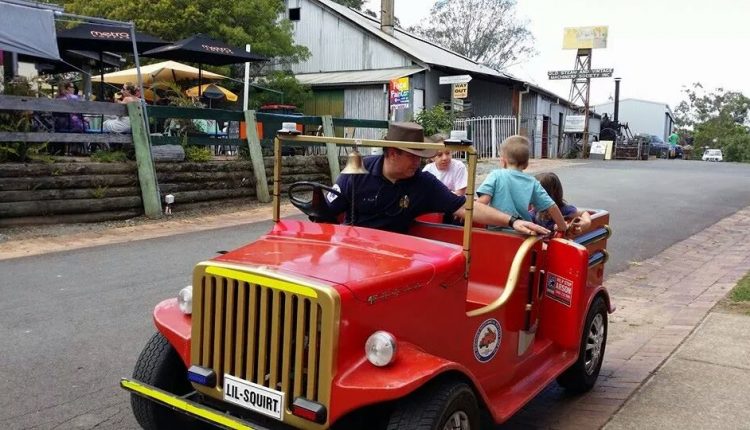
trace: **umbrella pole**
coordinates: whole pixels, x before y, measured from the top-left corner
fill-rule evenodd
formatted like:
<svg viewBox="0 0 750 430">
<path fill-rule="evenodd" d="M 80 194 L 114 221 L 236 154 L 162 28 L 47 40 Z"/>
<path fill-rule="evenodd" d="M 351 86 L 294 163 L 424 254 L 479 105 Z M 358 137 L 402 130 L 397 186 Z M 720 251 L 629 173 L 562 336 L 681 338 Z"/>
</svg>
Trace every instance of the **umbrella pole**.
<svg viewBox="0 0 750 430">
<path fill-rule="evenodd" d="M 199 99 L 200 99 L 202 92 L 202 87 L 201 89 L 202 81 L 202 71 L 200 63 L 199 65 L 199 74 L 198 91 L 198 95 Z"/>
<path fill-rule="evenodd" d="M 100 76 L 99 100 L 97 101 L 104 101 L 104 95 L 103 66 L 103 53 L 101 50 L 99 53 Z"/>
</svg>

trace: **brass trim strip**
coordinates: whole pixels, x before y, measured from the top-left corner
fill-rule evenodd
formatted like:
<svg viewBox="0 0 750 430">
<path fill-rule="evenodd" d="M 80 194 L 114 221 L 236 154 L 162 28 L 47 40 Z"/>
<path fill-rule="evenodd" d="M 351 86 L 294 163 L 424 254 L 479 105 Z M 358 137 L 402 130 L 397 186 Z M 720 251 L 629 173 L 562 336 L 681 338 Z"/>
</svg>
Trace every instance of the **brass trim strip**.
<svg viewBox="0 0 750 430">
<path fill-rule="evenodd" d="M 529 236 L 521 245 L 516 253 L 509 271 L 505 286 L 500 297 L 484 307 L 467 312 L 467 317 L 473 317 L 482 315 L 496 310 L 505 304 L 515 290 L 522 267 L 523 261 L 534 245 L 541 240 L 541 236 Z"/>
<path fill-rule="evenodd" d="M 215 411 L 197 403 L 182 398 L 176 397 L 172 394 L 165 391 L 134 380 L 130 380 L 126 378 L 122 378 L 120 382 L 121 387 L 145 398 L 165 405 L 184 412 L 192 416 L 205 420 L 209 422 L 218 424 L 226 428 L 240 430 L 253 430 L 254 428 L 244 421 Z"/>
<path fill-rule="evenodd" d="M 257 284 L 266 285 L 277 290 L 281 290 L 313 298 L 318 298 L 317 292 L 312 288 L 306 286 L 302 286 L 291 282 L 266 277 L 231 269 L 212 266 L 206 267 L 206 273 L 223 277 L 240 280 L 253 284 Z"/>
</svg>

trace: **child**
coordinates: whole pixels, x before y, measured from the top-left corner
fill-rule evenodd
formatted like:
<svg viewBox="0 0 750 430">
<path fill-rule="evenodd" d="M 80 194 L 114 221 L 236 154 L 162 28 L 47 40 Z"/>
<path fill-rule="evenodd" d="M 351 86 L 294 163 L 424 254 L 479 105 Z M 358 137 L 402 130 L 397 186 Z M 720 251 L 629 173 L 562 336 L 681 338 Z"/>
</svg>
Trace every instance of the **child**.
<svg viewBox="0 0 750 430">
<path fill-rule="evenodd" d="M 431 173 L 436 177 L 450 190 L 455 194 L 461 196 L 465 195 L 467 184 L 467 167 L 460 161 L 452 159 L 451 151 L 445 150 L 437 152 L 435 156 L 432 158 L 433 162 L 425 166 L 423 171 Z M 427 139 L 433 142 L 438 143 L 443 141 L 442 137 L 438 135 L 434 135 Z"/>
<path fill-rule="evenodd" d="M 493 170 L 476 191 L 479 195 L 478 203 L 488 204 L 501 211 L 528 221 L 532 220 L 529 210 L 530 204 L 541 211 L 547 211 L 557 226 L 558 231 L 567 231 L 567 225 L 558 207 L 537 180 L 522 171 L 528 166 L 529 152 L 529 142 L 524 136 L 515 135 L 508 138 L 501 144 L 500 151 L 501 155 L 500 162 L 502 168 Z"/>
<path fill-rule="evenodd" d="M 587 211 L 578 210 L 575 206 L 568 204 L 563 198 L 563 190 L 561 182 L 556 173 L 541 173 L 535 176 L 541 185 L 556 204 L 565 219 L 572 221 L 569 227 L 569 232 L 575 234 L 579 234 L 589 229 L 591 225 L 591 218 Z M 551 229 L 553 222 L 545 211 L 540 211 L 530 210 L 534 222 Z"/>
</svg>

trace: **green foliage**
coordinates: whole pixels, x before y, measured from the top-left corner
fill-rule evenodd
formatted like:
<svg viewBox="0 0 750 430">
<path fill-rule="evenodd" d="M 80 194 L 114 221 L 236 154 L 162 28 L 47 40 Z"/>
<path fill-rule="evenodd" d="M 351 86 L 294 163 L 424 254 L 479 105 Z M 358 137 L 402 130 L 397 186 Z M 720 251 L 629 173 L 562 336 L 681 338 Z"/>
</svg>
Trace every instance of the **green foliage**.
<svg viewBox="0 0 750 430">
<path fill-rule="evenodd" d="M 190 145 L 185 147 L 185 152 L 186 160 L 192 162 L 206 162 L 212 160 L 213 156 L 211 149 L 205 146 L 194 146 Z"/>
<path fill-rule="evenodd" d="M 452 130 L 455 117 L 454 113 L 445 110 L 442 105 L 436 105 L 429 109 L 425 109 L 418 114 L 415 121 L 423 127 L 425 136 L 431 136 L 438 133 L 448 134 Z"/>
<path fill-rule="evenodd" d="M 302 111 L 306 102 L 312 97 L 312 92 L 308 86 L 300 84 L 291 72 L 281 71 L 274 71 L 258 80 L 258 85 L 275 91 L 279 91 L 283 93 L 283 104 L 296 105 L 298 110 Z M 272 103 L 277 104 L 282 102 L 282 95 L 274 92 L 256 88 L 255 93 L 252 97 L 252 108 L 257 110 L 262 104 Z"/>
<path fill-rule="evenodd" d="M 277 0 L 103 0 L 94 1 L 83 0 L 62 0 L 67 12 L 125 21 L 134 21 L 137 29 L 169 40 L 178 40 L 199 33 L 224 41 L 231 45 L 243 47 L 250 43 L 253 52 L 289 62 L 295 62 L 309 57 L 309 52 L 305 47 L 293 44 L 292 31 L 292 23 L 286 19 L 277 19 L 285 14 L 284 2 Z"/>
<path fill-rule="evenodd" d="M 730 295 L 730 299 L 734 302 L 750 302 L 750 274 L 747 274 L 742 278 L 731 292 Z"/>
<path fill-rule="evenodd" d="M 49 161 L 50 157 L 43 154 L 47 146 L 47 143 L 4 142 L 0 144 L 0 162 L 25 162 L 33 160 Z M 2 111 L 0 114 L 0 131 L 9 132 L 31 132 L 32 112 L 24 111 Z M 27 79 L 22 77 L 17 77 L 5 84 L 4 95 L 27 96 L 36 96 L 36 93 Z"/>
<path fill-rule="evenodd" d="M 725 161 L 750 162 L 750 130 L 748 123 L 750 108 L 750 99 L 739 92 L 729 92 L 719 88 L 712 92 L 706 92 L 700 83 L 695 83 L 692 87 L 683 90 L 686 96 L 686 100 L 682 101 L 675 110 L 676 121 L 683 135 L 692 132 L 694 150 L 692 157 L 696 158 L 700 156 L 705 148 L 717 148 L 722 150 Z"/>
<path fill-rule="evenodd" d="M 100 199 L 105 197 L 106 196 L 107 186 L 96 186 L 98 187 L 91 191 L 92 197 L 96 199 Z"/>
<path fill-rule="evenodd" d="M 90 156 L 90 160 L 94 162 L 110 163 L 119 162 L 123 162 L 127 161 L 127 155 L 124 151 L 118 150 L 110 151 L 100 150 L 95 152 Z"/>
</svg>

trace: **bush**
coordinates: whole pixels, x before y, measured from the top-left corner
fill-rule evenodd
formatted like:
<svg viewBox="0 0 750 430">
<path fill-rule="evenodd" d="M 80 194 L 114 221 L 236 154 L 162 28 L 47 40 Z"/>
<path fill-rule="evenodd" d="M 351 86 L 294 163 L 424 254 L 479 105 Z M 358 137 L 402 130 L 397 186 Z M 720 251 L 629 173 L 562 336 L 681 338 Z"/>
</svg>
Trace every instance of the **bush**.
<svg viewBox="0 0 750 430">
<path fill-rule="evenodd" d="M 120 150 L 110 151 L 99 150 L 93 153 L 90 157 L 91 161 L 98 162 L 108 163 L 119 162 L 123 162 L 127 161 L 127 156 L 125 152 Z"/>
<path fill-rule="evenodd" d="M 42 159 L 44 161 L 48 161 L 42 152 L 46 149 L 47 143 L 5 142 L 0 144 L 0 162 L 12 161 L 23 162 Z M 32 128 L 32 124 L 33 112 L 27 111 L 6 111 L 0 113 L 0 131 L 13 132 L 30 132 Z M 27 79 L 22 77 L 16 77 L 5 85 L 4 94 L 9 95 L 36 97 L 36 93 Z"/>
<path fill-rule="evenodd" d="M 425 109 L 418 114 L 415 121 L 423 127 L 425 136 L 431 136 L 438 133 L 449 134 L 453 127 L 455 117 L 454 113 L 446 111 L 445 110 L 442 105 L 436 105 L 429 109 Z"/>
<path fill-rule="evenodd" d="M 212 160 L 213 154 L 210 148 L 205 146 L 185 146 L 185 156 L 187 161 L 196 162 L 206 162 Z"/>
</svg>

